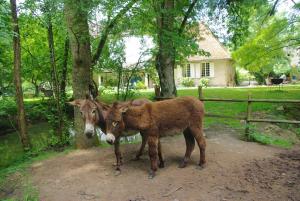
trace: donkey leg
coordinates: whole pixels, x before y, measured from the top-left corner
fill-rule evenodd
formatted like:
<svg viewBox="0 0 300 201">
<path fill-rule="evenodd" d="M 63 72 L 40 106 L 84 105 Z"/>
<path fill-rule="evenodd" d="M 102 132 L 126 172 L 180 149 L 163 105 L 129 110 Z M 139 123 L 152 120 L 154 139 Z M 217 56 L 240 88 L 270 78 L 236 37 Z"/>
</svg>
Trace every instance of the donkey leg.
<svg viewBox="0 0 300 201">
<path fill-rule="evenodd" d="M 117 164 L 116 162 L 116 170 L 119 171 L 120 171 L 120 167 L 122 164 L 122 158 L 119 146 L 120 144 L 120 138 L 118 138 L 115 140 L 114 149 L 117 162 L 116 160 Z"/>
<path fill-rule="evenodd" d="M 204 135 L 203 137 L 203 133 L 202 128 L 197 128 L 197 127 L 195 128 L 191 128 L 192 133 L 194 136 L 198 144 L 200 150 L 200 154 L 199 167 L 202 168 L 203 168 L 206 162 L 205 152 L 206 146 L 206 141 Z"/>
<path fill-rule="evenodd" d="M 142 142 L 141 146 L 137 154 L 136 155 L 135 159 L 133 160 L 139 160 L 143 153 L 147 140 L 147 134 L 146 136 L 143 132 L 142 134 L 141 132 Z"/>
<path fill-rule="evenodd" d="M 191 155 L 192 151 L 193 152 L 195 144 L 195 140 L 193 135 L 191 133 L 189 129 L 188 128 L 183 132 L 184 134 L 186 145 L 186 150 L 185 155 L 180 165 L 179 164 L 179 168 L 183 168 L 186 167 L 187 164 L 190 159 Z"/>
<path fill-rule="evenodd" d="M 151 169 L 149 173 L 149 177 L 150 179 L 154 178 L 155 174 L 155 172 L 156 172 L 158 168 L 157 167 L 157 158 L 158 150 L 157 152 L 158 137 L 156 136 L 149 136 L 148 138 L 149 154 L 150 159 L 151 163 Z"/>
<path fill-rule="evenodd" d="M 164 168 L 164 161 L 162 155 L 162 151 L 161 146 L 160 139 L 158 139 L 158 150 L 159 164 L 159 168 Z"/>
</svg>

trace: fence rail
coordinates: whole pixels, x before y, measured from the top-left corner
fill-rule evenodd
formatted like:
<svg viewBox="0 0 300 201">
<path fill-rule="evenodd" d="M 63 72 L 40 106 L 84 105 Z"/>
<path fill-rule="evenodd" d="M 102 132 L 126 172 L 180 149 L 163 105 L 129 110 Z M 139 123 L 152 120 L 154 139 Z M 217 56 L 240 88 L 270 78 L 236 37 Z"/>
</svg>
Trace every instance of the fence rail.
<svg viewBox="0 0 300 201">
<path fill-rule="evenodd" d="M 200 85 L 198 88 L 198 96 L 201 101 L 226 102 L 243 102 L 247 103 L 247 109 L 246 107 L 247 112 L 245 117 L 235 116 L 224 115 L 207 113 L 206 116 L 211 117 L 224 118 L 228 118 L 241 120 L 245 120 L 246 122 L 246 126 L 245 131 L 246 137 L 249 137 L 249 127 L 251 122 L 260 122 L 277 123 L 298 124 L 300 124 L 300 121 L 290 120 L 284 120 L 264 119 L 257 119 L 251 118 L 252 104 L 253 103 L 263 103 L 261 102 L 268 103 L 292 103 L 297 104 L 295 103 L 300 103 L 300 100 L 280 99 L 281 100 L 275 99 L 252 99 L 249 93 L 248 98 L 249 99 L 234 99 L 214 98 L 204 98 L 203 93 L 202 87 Z"/>
<path fill-rule="evenodd" d="M 252 98 L 248 99 L 231 99 L 215 98 L 200 98 L 201 101 L 208 101 L 225 102 L 258 102 L 275 103 L 300 103 L 300 100 L 292 100 L 288 99 L 290 100 L 280 99 L 281 100 L 273 99 L 250 99 Z"/>
</svg>

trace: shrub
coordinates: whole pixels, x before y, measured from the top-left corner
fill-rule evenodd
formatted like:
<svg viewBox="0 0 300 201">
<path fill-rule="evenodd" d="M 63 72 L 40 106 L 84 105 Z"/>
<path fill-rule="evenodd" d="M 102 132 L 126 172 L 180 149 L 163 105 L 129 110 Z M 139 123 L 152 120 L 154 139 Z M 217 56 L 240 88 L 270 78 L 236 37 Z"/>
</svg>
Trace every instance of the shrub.
<svg viewBox="0 0 300 201">
<path fill-rule="evenodd" d="M 142 89 L 147 89 L 147 88 L 143 82 L 142 81 L 138 81 L 136 84 L 135 88 L 139 90 Z"/>
<path fill-rule="evenodd" d="M 209 79 L 207 78 L 201 78 L 199 82 L 199 86 L 206 87 L 208 87 L 209 81 Z"/>
<path fill-rule="evenodd" d="M 183 78 L 182 82 L 180 83 L 185 87 L 191 87 L 195 86 L 194 80 L 190 78 Z"/>
<path fill-rule="evenodd" d="M 100 86 L 99 90 L 100 98 L 102 94 L 103 95 L 108 95 L 116 93 L 115 92 L 115 91 L 114 87 L 106 86 L 108 87 L 102 86 Z"/>
<path fill-rule="evenodd" d="M 117 86 L 118 82 L 118 80 L 116 78 L 112 77 L 108 79 L 103 83 L 105 87 L 113 87 Z"/>
<path fill-rule="evenodd" d="M 10 130 L 11 129 L 16 128 L 17 124 L 16 120 L 17 118 L 17 108 L 16 103 L 14 99 L 9 97 L 4 97 L 0 102 L 0 134 L 6 132 L 6 130 Z M 40 100 L 34 100 L 32 101 L 25 101 L 24 104 L 26 115 L 26 117 L 27 121 L 32 122 L 30 123 L 35 122 L 43 120 L 48 120 L 48 117 L 51 113 L 50 109 L 53 108 L 51 103 L 49 99 L 44 101 Z"/>
</svg>

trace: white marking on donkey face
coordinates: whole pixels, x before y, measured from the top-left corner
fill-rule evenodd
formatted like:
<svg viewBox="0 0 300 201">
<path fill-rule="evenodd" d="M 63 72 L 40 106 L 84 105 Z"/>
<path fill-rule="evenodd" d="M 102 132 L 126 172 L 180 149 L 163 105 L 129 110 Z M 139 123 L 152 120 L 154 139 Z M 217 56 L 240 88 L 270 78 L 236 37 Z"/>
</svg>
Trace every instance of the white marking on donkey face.
<svg viewBox="0 0 300 201">
<path fill-rule="evenodd" d="M 114 143 L 115 140 L 115 136 L 111 133 L 107 133 L 106 137 L 106 141 L 110 143 Z"/>
<path fill-rule="evenodd" d="M 85 128 L 84 134 L 85 133 L 89 133 L 94 134 L 94 129 L 95 129 L 93 124 L 90 123 L 86 123 Z"/>
</svg>

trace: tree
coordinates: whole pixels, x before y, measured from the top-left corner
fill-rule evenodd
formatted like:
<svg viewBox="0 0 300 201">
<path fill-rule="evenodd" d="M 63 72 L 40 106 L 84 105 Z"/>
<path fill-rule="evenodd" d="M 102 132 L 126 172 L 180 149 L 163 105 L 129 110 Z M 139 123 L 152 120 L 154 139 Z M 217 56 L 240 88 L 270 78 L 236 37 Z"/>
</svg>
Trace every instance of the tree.
<svg viewBox="0 0 300 201">
<path fill-rule="evenodd" d="M 52 19 L 52 14 L 51 14 L 56 7 L 55 6 L 53 1 L 45 0 L 44 3 L 43 7 L 44 13 L 46 17 L 47 27 L 48 44 L 49 50 L 49 55 L 52 73 L 52 80 L 55 98 L 56 109 L 57 115 L 56 113 L 57 120 L 56 133 L 61 142 L 63 142 L 63 116 L 62 107 L 61 102 L 62 104 L 60 86 L 56 61 L 56 57 L 54 45 L 54 39 Z"/>
<path fill-rule="evenodd" d="M 163 0 L 155 2 L 154 6 L 155 6 L 157 29 L 157 39 L 158 51 L 156 55 L 156 61 L 155 65 L 159 76 L 161 91 L 161 97 L 173 97 L 177 95 L 174 77 L 174 71 L 176 60 L 177 54 L 181 52 L 176 50 L 176 48 L 183 50 L 181 47 L 182 43 L 178 41 L 182 40 L 189 34 L 183 34 L 189 18 L 191 17 L 192 12 L 198 1 L 197 0 L 189 1 L 185 1 L 182 3 L 177 2 L 175 7 L 175 0 Z M 177 18 L 181 19 L 180 23 L 178 24 L 175 23 L 175 19 L 179 19 Z"/>
<path fill-rule="evenodd" d="M 112 10 L 109 10 L 110 15 L 109 13 L 108 19 L 104 28 L 101 34 L 99 43 L 98 44 L 95 54 L 93 55 L 92 64 L 95 65 L 99 59 L 103 50 L 104 47 L 109 34 L 115 27 L 119 20 L 120 22 L 121 18 L 123 18 L 127 11 L 131 9 L 132 7 L 138 0 L 132 0 L 124 6 L 116 15 L 111 18 L 111 16 Z M 109 4 L 110 6 L 108 7 L 113 7 Z M 119 3 L 120 5 L 120 2 Z"/>
<path fill-rule="evenodd" d="M 19 23 L 22 28 L 22 32 L 20 36 L 22 41 L 22 47 L 21 45 L 22 53 L 22 71 L 24 80 L 28 81 L 34 86 L 35 92 L 35 97 L 39 96 L 39 88 L 42 83 L 49 82 L 51 81 L 51 77 L 49 72 L 51 71 L 49 64 L 49 54 L 47 48 L 47 30 L 41 26 L 41 17 L 38 18 L 30 15 L 22 14 L 19 18 Z"/>
<path fill-rule="evenodd" d="M 72 55 L 73 68 L 72 79 L 73 95 L 75 99 L 85 98 L 86 94 L 89 94 L 89 89 L 91 70 L 92 59 L 90 45 L 90 39 L 88 23 L 88 19 L 89 1 L 85 0 L 81 0 L 80 2 L 73 0 L 65 0 L 65 15 L 69 38 Z M 95 145 L 95 140 L 88 140 L 83 134 L 83 130 L 84 126 L 83 121 L 80 114 L 79 109 L 75 108 L 74 119 L 75 128 L 76 136 L 76 148 L 86 148 Z"/>
<path fill-rule="evenodd" d="M 172 34 L 174 31 L 174 26 L 175 14 L 174 16 L 175 0 L 165 0 L 161 2 L 159 0 L 156 4 L 157 18 L 156 16 L 157 26 L 157 35 L 158 51 L 156 57 L 156 61 L 155 65 L 160 79 L 161 95 L 163 97 L 173 97 L 177 95 L 174 77 L 175 55 L 175 48 L 172 36 Z"/>
<path fill-rule="evenodd" d="M 235 0 L 231 1 L 227 1 L 226 8 L 228 12 L 228 26 L 229 30 L 232 34 L 230 38 L 230 44 L 233 50 L 235 50 L 241 46 L 245 42 L 251 31 L 250 32 L 249 28 L 251 25 L 251 17 L 252 17 L 258 12 L 261 14 L 265 14 L 265 12 L 268 12 L 269 5 L 267 0 L 243 0 L 241 1 Z"/>
<path fill-rule="evenodd" d="M 289 65 L 289 62 L 287 54 L 284 49 L 290 47 L 295 47 L 300 45 L 300 31 L 298 27 L 290 23 L 288 19 L 274 16 L 266 21 L 263 26 L 257 27 L 256 32 L 238 49 L 233 53 L 233 57 L 238 65 L 248 70 L 252 73 L 259 77 L 259 75 L 263 78 L 268 77 L 269 73 L 273 72 L 275 68 L 278 72 L 278 68 Z"/>
<path fill-rule="evenodd" d="M 62 145 L 67 142 L 65 136 L 65 115 L 63 112 L 65 101 L 65 92 L 67 76 L 68 56 L 69 47 L 68 38 L 65 37 L 66 33 L 66 29 L 64 25 L 63 15 L 61 13 L 63 4 L 58 0 L 37 0 L 39 1 L 26 0 L 23 7 L 25 11 L 21 18 L 24 24 L 24 39 L 25 43 L 22 47 L 25 51 L 26 70 L 26 74 L 34 86 L 37 93 L 41 84 L 49 83 L 54 95 L 48 101 L 51 108 L 47 117 L 53 129 L 56 138 L 58 146 Z"/>
<path fill-rule="evenodd" d="M 18 116 L 17 114 L 18 120 L 19 134 L 24 150 L 27 150 L 31 148 L 29 137 L 27 131 L 26 123 L 24 106 L 23 97 L 22 87 L 21 74 L 21 49 L 20 36 L 18 22 L 17 8 L 16 4 L 16 0 L 10 0 L 11 6 L 11 11 L 13 23 L 13 29 L 14 33 L 13 38 L 14 60 L 14 80 L 16 91 L 16 97 L 18 112 Z"/>
<path fill-rule="evenodd" d="M 92 66 L 96 64 L 101 55 L 103 49 L 109 34 L 115 27 L 117 23 L 120 18 L 124 17 L 125 13 L 138 1 L 136 0 L 132 0 L 128 2 L 125 6 L 121 8 L 117 14 L 111 18 L 111 15 L 108 19 L 107 24 L 102 30 L 99 42 L 97 46 L 96 51 L 93 57 L 92 56 L 90 45 L 90 38 L 88 22 L 88 13 L 92 6 L 90 1 L 86 0 L 77 1 L 73 0 L 65 0 L 65 16 L 72 55 L 73 69 L 72 77 L 73 81 L 73 95 L 75 99 L 84 98 L 86 94 L 90 94 L 89 86 L 92 80 Z M 74 118 L 75 127 L 76 133 L 76 144 L 78 148 L 86 148 L 97 144 L 97 137 L 93 140 L 88 140 L 83 134 L 83 123 L 82 119 L 78 109 L 75 109 Z M 110 1 L 104 3 L 113 4 L 115 3 Z"/>
</svg>

